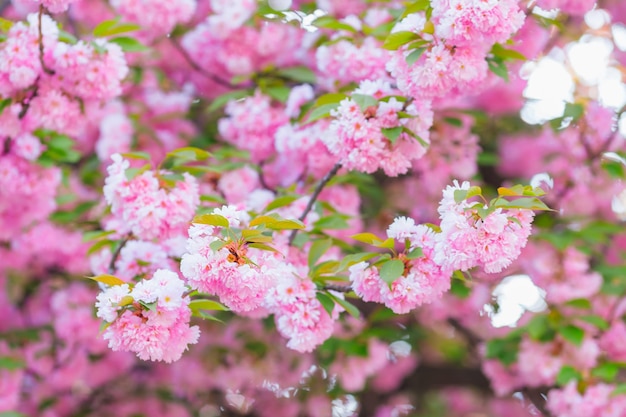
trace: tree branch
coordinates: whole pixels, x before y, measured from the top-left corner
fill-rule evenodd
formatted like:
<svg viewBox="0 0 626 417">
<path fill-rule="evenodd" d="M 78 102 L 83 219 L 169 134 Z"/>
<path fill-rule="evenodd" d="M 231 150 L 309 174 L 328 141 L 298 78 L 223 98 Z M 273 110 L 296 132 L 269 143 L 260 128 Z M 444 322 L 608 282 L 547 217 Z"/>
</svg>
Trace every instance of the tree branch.
<svg viewBox="0 0 626 417">
<path fill-rule="evenodd" d="M 108 270 L 109 274 L 113 274 L 115 271 L 115 264 L 122 250 L 126 244 L 130 239 L 132 235 L 129 233 L 120 243 L 114 252 L 113 251 L 112 257 L 108 266 Z"/>
<path fill-rule="evenodd" d="M 341 163 L 336 163 L 332 169 L 322 178 L 318 184 L 302 214 L 299 218 L 300 221 L 303 221 L 312 209 L 316 200 L 319 196 L 323 189 L 327 184 L 337 173 L 342 167 Z M 289 246 L 292 245 L 298 230 L 294 229 L 291 233 L 289 240 Z"/>
<path fill-rule="evenodd" d="M 198 64 L 193 59 L 180 43 L 172 37 L 169 37 L 170 40 L 175 48 L 184 58 L 192 68 L 202 75 L 216 83 L 230 89 L 236 88 L 236 86 L 216 75 L 207 71 Z"/>
<path fill-rule="evenodd" d="M 44 11 L 44 7 L 41 3 L 39 7 L 38 20 L 38 26 L 39 36 L 38 40 L 39 46 L 39 60 L 42 68 L 44 72 L 50 75 L 54 75 L 56 73 L 51 69 L 46 66 L 44 60 L 44 47 L 43 43 L 42 22 L 42 18 Z"/>
</svg>

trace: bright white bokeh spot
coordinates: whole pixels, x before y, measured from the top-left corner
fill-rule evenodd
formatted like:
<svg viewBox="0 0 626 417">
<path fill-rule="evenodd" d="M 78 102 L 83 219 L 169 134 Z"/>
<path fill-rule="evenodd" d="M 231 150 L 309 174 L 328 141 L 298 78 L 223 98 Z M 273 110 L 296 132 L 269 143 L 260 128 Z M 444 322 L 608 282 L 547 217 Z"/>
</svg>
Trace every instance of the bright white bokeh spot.
<svg viewBox="0 0 626 417">
<path fill-rule="evenodd" d="M 288 9 L 290 8 L 292 4 L 292 0 L 269 0 L 268 2 L 270 7 L 275 10 L 279 11 L 283 11 Z"/>
<path fill-rule="evenodd" d="M 490 315 L 493 327 L 503 327 L 505 326 L 514 327 L 525 311 L 538 312 L 545 310 L 548 306 L 545 302 L 545 291 L 534 284 L 528 275 L 514 275 L 504 278 L 502 281 L 494 290 L 492 294 L 496 301 L 499 307 L 496 313 L 491 305 L 486 305 L 485 309 Z"/>
<path fill-rule="evenodd" d="M 610 67 L 605 70 L 604 76 L 598 83 L 598 100 L 603 106 L 614 109 L 619 109 L 626 105 L 626 87 L 622 81 L 622 75 L 620 70 L 614 67 Z"/>
<path fill-rule="evenodd" d="M 618 49 L 622 51 L 626 51 L 626 26 L 620 23 L 612 25 L 612 32 L 613 40 Z"/>
<path fill-rule="evenodd" d="M 544 173 L 539 173 L 534 175 L 530 181 L 530 185 L 534 188 L 540 187 L 544 184 L 548 189 L 552 189 L 554 186 L 554 182 L 551 176 L 547 173 L 543 172 Z"/>
<path fill-rule="evenodd" d="M 549 19 L 554 19 L 558 16 L 559 10 L 555 8 L 556 9 L 551 9 L 547 10 L 542 8 L 538 6 L 534 6 L 532 10 L 532 13 L 539 16 Z"/>
<path fill-rule="evenodd" d="M 528 100 L 521 112 L 521 117 L 526 123 L 533 124 L 541 124 L 545 122 L 562 116 L 565 108 L 565 102 L 573 102 L 573 95 L 575 88 L 574 80 L 561 61 L 549 56 L 547 56 L 535 63 L 531 63 L 527 68 L 522 67 L 521 73 L 528 76 L 528 82 L 523 94 Z"/>
<path fill-rule="evenodd" d="M 621 135 L 625 137 L 626 137 L 626 113 L 622 113 L 618 122 L 618 130 Z"/>
<path fill-rule="evenodd" d="M 613 49 L 613 44 L 611 40 L 602 37 L 588 36 L 583 36 L 578 42 L 570 43 L 567 47 L 567 55 L 570 66 L 581 82 L 587 85 L 595 85 L 601 80 L 605 73 L 609 64 L 609 60 Z"/>
<path fill-rule="evenodd" d="M 596 30 L 600 29 L 606 24 L 610 23 L 611 19 L 610 14 L 606 10 L 602 9 L 594 9 L 585 14 L 584 18 L 585 22 L 589 28 Z"/>
</svg>

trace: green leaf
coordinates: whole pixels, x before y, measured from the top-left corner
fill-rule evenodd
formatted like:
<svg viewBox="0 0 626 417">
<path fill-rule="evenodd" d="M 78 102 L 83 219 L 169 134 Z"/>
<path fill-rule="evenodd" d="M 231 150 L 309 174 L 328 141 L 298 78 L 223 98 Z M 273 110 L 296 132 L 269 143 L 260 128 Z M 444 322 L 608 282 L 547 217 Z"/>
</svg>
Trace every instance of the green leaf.
<svg viewBox="0 0 626 417">
<path fill-rule="evenodd" d="M 464 299 L 468 297 L 471 293 L 471 288 L 465 285 L 466 284 L 462 281 L 457 279 L 453 279 L 452 281 L 451 279 L 451 285 L 450 292 L 459 298 Z"/>
<path fill-rule="evenodd" d="M 444 117 L 443 120 L 448 124 L 455 127 L 462 127 L 463 125 L 463 123 L 461 119 L 453 117 Z"/>
<path fill-rule="evenodd" d="M 319 291 L 316 293 L 316 297 L 321 304 L 329 315 L 330 316 L 332 316 L 335 304 L 332 298 L 325 294 L 326 293 L 320 292 Z"/>
<path fill-rule="evenodd" d="M 11 105 L 12 101 L 12 99 L 10 98 L 6 98 L 2 100 L 0 100 L 0 115 L 2 114 L 5 108 Z"/>
<path fill-rule="evenodd" d="M 601 317 L 597 315 L 584 315 L 577 318 L 583 321 L 591 324 L 597 327 L 598 329 L 602 330 L 606 330 L 610 327 L 608 322 Z"/>
<path fill-rule="evenodd" d="M 227 307 L 220 303 L 216 301 L 205 299 L 195 299 L 190 301 L 189 306 L 192 312 L 192 314 L 197 312 L 201 310 L 218 311 L 230 311 Z"/>
<path fill-rule="evenodd" d="M 226 93 L 219 96 L 215 98 L 207 108 L 207 112 L 212 112 L 226 105 L 229 101 L 234 100 L 242 99 L 242 98 L 250 96 L 251 93 L 249 89 L 245 89 L 241 90 L 237 90 Z"/>
<path fill-rule="evenodd" d="M 311 23 L 314 27 L 315 26 L 319 28 L 324 28 L 336 30 L 343 30 L 351 32 L 356 32 L 357 30 L 352 26 L 346 23 L 341 22 L 330 16 L 326 15 L 318 18 Z"/>
<path fill-rule="evenodd" d="M 278 250 L 271 246 L 261 243 L 249 243 L 247 246 L 250 248 L 255 248 L 261 250 L 269 251 L 277 253 L 281 253 Z"/>
<path fill-rule="evenodd" d="M 122 297 L 122 299 L 116 304 L 121 307 L 126 306 L 131 304 L 135 301 L 133 297 L 127 295 L 127 296 Z"/>
<path fill-rule="evenodd" d="M 587 299 L 580 298 L 578 299 L 571 300 L 563 304 L 566 306 L 581 309 L 591 309 L 591 302 Z"/>
<path fill-rule="evenodd" d="M 497 58 L 487 58 L 488 67 L 494 74 L 502 78 L 508 82 L 509 80 L 508 74 L 508 70 L 502 59 L 495 57 Z"/>
<path fill-rule="evenodd" d="M 215 214 L 204 214 L 193 217 L 192 223 L 202 224 L 214 226 L 227 228 L 229 227 L 229 223 L 227 218 L 221 215 Z"/>
<path fill-rule="evenodd" d="M 495 56 L 500 58 L 504 60 L 526 60 L 527 58 L 522 54 L 512 49 L 508 49 L 504 48 L 501 44 L 497 43 L 491 48 L 491 53 Z"/>
<path fill-rule="evenodd" d="M 330 229 L 334 230 L 343 229 L 347 229 L 349 226 L 346 220 L 348 216 L 337 213 L 321 218 L 314 223 L 314 228 L 320 230 L 326 230 Z"/>
<path fill-rule="evenodd" d="M 486 357 L 489 359 L 497 359 L 505 365 L 510 365 L 516 362 L 519 349 L 520 337 L 513 337 L 509 338 L 493 339 L 486 342 Z"/>
<path fill-rule="evenodd" d="M 139 301 L 139 304 L 148 310 L 152 312 L 156 312 L 157 310 L 157 306 L 158 302 L 156 301 L 150 303 L 146 303 L 142 301 Z"/>
<path fill-rule="evenodd" d="M 5 369 L 9 371 L 13 371 L 15 370 L 24 368 L 26 366 L 25 362 L 21 359 L 13 357 L 7 356 L 0 356 L 0 369 Z"/>
<path fill-rule="evenodd" d="M 544 315 L 539 315 L 532 318 L 526 327 L 530 337 L 534 340 L 543 342 L 547 342 L 553 339 L 555 335 L 554 331 L 550 324 L 548 316 Z"/>
<path fill-rule="evenodd" d="M 194 147 L 182 147 L 184 148 L 179 148 L 166 154 L 166 159 L 170 158 L 179 159 L 183 161 L 202 161 L 208 159 L 211 155 L 210 153 L 202 149 Z"/>
<path fill-rule="evenodd" d="M 119 21 L 116 17 L 116 19 L 110 20 L 106 20 L 98 24 L 94 29 L 93 34 L 95 37 L 99 37 L 106 36 L 107 31 L 114 27 L 118 22 Z"/>
<path fill-rule="evenodd" d="M 15 411 L 2 411 L 4 412 L 0 412 L 0 417 L 27 417 L 23 414 Z"/>
<path fill-rule="evenodd" d="M 369 95 L 361 94 L 352 94 L 351 99 L 357 103 L 363 112 L 364 111 L 370 107 L 379 105 L 378 104 L 378 100 L 374 97 Z"/>
<path fill-rule="evenodd" d="M 395 240 L 392 238 L 388 238 L 383 241 L 379 242 L 375 242 L 373 245 L 380 248 L 393 249 L 394 249 L 395 245 Z"/>
<path fill-rule="evenodd" d="M 272 86 L 263 88 L 263 92 L 270 96 L 281 103 L 285 103 L 287 100 L 291 91 L 291 89 L 285 86 Z"/>
<path fill-rule="evenodd" d="M 502 199 L 496 199 L 492 201 L 495 208 L 514 209 L 522 209 L 552 211 L 548 206 L 536 197 L 525 197 L 521 198 L 518 198 L 510 201 Z"/>
<path fill-rule="evenodd" d="M 463 201 L 467 198 L 468 190 L 460 189 L 454 191 L 454 199 L 457 204 L 462 202 Z"/>
<path fill-rule="evenodd" d="M 566 103 L 564 111 L 563 117 L 570 117 L 574 120 L 578 120 L 584 113 L 585 109 L 583 105 L 578 103 Z"/>
<path fill-rule="evenodd" d="M 357 233 L 359 234 L 352 235 L 351 238 L 360 242 L 361 242 L 373 245 L 374 243 L 383 241 L 384 240 L 380 238 L 372 233 Z"/>
<path fill-rule="evenodd" d="M 102 238 L 110 235 L 115 233 L 114 229 L 109 231 L 89 231 L 84 233 L 82 238 L 82 242 L 88 242 L 96 240 L 100 240 Z"/>
<path fill-rule="evenodd" d="M 337 272 L 341 272 L 346 270 L 353 265 L 358 263 L 363 262 L 378 256 L 378 254 L 374 253 L 366 252 L 362 252 L 364 253 L 359 253 L 346 255 L 342 258 L 339 265 L 338 264 Z"/>
<path fill-rule="evenodd" d="M 52 213 L 49 217 L 50 220 L 57 223 L 61 223 L 65 224 L 74 222 L 79 220 L 81 216 L 87 212 L 95 206 L 96 202 L 92 201 L 85 201 L 87 202 L 82 202 L 74 207 L 72 210 L 66 211 L 59 211 Z"/>
<path fill-rule="evenodd" d="M 626 393 L 626 384 L 618 384 L 614 390 L 612 391 L 611 396 L 621 395 L 625 395 Z"/>
<path fill-rule="evenodd" d="M 558 330 L 562 337 L 566 340 L 577 346 L 581 345 L 584 338 L 585 333 L 583 329 L 574 325 L 570 324 L 562 327 Z"/>
<path fill-rule="evenodd" d="M 316 107 L 310 112 L 305 122 L 306 123 L 310 123 L 317 120 L 330 116 L 330 112 L 338 107 L 339 103 L 334 104 L 327 104 Z"/>
<path fill-rule="evenodd" d="M 10 20 L 0 17 L 0 32 L 1 32 L 5 33 L 9 31 L 14 24 L 15 23 Z"/>
<path fill-rule="evenodd" d="M 385 40 L 383 47 L 384 49 L 393 50 L 397 50 L 402 46 L 410 42 L 415 40 L 420 39 L 420 36 L 413 32 L 405 31 L 398 31 L 400 32 L 391 33 Z"/>
<path fill-rule="evenodd" d="M 91 255 L 97 252 L 98 252 L 105 247 L 107 247 L 107 245 L 110 249 L 115 242 L 110 240 L 100 240 L 94 244 L 88 249 L 87 254 L 87 255 Z"/>
<path fill-rule="evenodd" d="M 115 35 L 128 32 L 135 31 L 141 29 L 139 25 L 131 23 L 119 23 L 118 18 L 113 20 L 109 20 L 102 22 L 98 25 L 94 29 L 93 33 L 94 37 L 103 37 Z"/>
<path fill-rule="evenodd" d="M 303 223 L 299 220 L 295 219 L 284 219 L 276 214 L 266 215 L 258 216 L 248 223 L 251 227 L 256 226 L 263 224 L 266 227 L 273 230 L 283 230 L 304 229 L 305 227 Z"/>
<path fill-rule="evenodd" d="M 396 280 L 403 275 L 405 269 L 405 265 L 401 260 L 397 259 L 392 259 L 383 263 L 379 271 L 380 277 L 383 281 L 390 285 Z"/>
<path fill-rule="evenodd" d="M 403 130 L 403 126 L 396 126 L 398 127 L 390 128 L 383 128 L 381 129 L 381 133 L 388 139 L 389 139 L 392 144 L 395 144 L 397 140 L 401 134 Z"/>
<path fill-rule="evenodd" d="M 430 6 L 430 0 L 419 0 L 413 2 L 408 5 L 407 6 L 403 14 L 402 14 L 400 19 L 404 18 L 410 14 L 416 13 L 422 11 L 426 11 Z"/>
<path fill-rule="evenodd" d="M 314 72 L 309 68 L 305 66 L 295 66 L 297 67 L 292 67 L 281 69 L 277 72 L 278 75 L 303 83 L 316 84 L 316 77 Z"/>
<path fill-rule="evenodd" d="M 107 274 L 103 274 L 96 276 L 92 277 L 88 277 L 88 278 L 100 283 L 111 286 L 114 286 L 126 284 L 126 282 L 115 276 Z"/>
<path fill-rule="evenodd" d="M 331 293 L 327 294 L 337 303 L 341 306 L 352 316 L 356 318 L 360 318 L 360 312 L 357 307 L 356 307 L 352 304 L 346 300 L 342 298 L 336 296 Z"/>
<path fill-rule="evenodd" d="M 121 156 L 127 159 L 133 159 L 144 160 L 151 161 L 151 157 L 149 153 L 143 152 L 135 151 L 137 152 L 132 152 L 122 153 Z"/>
<path fill-rule="evenodd" d="M 403 128 L 403 132 L 407 134 L 411 137 L 418 141 L 424 148 L 428 148 L 429 147 L 429 143 L 419 136 L 414 132 L 410 129 L 405 126 Z"/>
<path fill-rule="evenodd" d="M 339 104 L 340 102 L 349 97 L 345 94 L 341 93 L 328 93 L 321 96 L 316 100 L 315 105 L 316 107 L 328 104 Z"/>
<path fill-rule="evenodd" d="M 216 252 L 223 248 L 228 242 L 220 240 L 215 240 L 209 244 L 210 249 L 214 252 Z"/>
<path fill-rule="evenodd" d="M 563 386 L 573 380 L 578 381 L 582 379 L 582 375 L 576 369 L 568 365 L 564 365 L 560 370 L 557 376 L 556 381 L 557 385 Z"/>
<path fill-rule="evenodd" d="M 414 50 L 405 58 L 407 65 L 412 66 L 423 54 L 427 49 L 426 47 L 419 47 Z"/>
<path fill-rule="evenodd" d="M 288 195 L 284 196 L 282 196 L 277 198 L 268 204 L 263 211 L 268 212 L 275 209 L 289 205 L 295 201 L 300 198 L 300 196 Z"/>
<path fill-rule="evenodd" d="M 422 248 L 418 247 L 417 247 L 413 249 L 405 256 L 409 259 L 416 259 L 424 256 L 424 254 Z"/>
<path fill-rule="evenodd" d="M 332 245 L 332 239 L 320 239 L 312 242 L 309 252 L 308 257 L 308 265 L 311 269 L 317 262 L 328 250 Z"/>
<path fill-rule="evenodd" d="M 617 376 L 621 368 L 619 364 L 611 362 L 607 362 L 600 365 L 595 368 L 591 371 L 591 375 L 597 378 L 599 378 L 607 382 L 613 382 Z"/>
<path fill-rule="evenodd" d="M 142 52 L 150 49 L 144 45 L 137 40 L 133 38 L 127 37 L 118 37 L 109 40 L 110 44 L 111 42 L 120 46 L 124 52 Z"/>
</svg>

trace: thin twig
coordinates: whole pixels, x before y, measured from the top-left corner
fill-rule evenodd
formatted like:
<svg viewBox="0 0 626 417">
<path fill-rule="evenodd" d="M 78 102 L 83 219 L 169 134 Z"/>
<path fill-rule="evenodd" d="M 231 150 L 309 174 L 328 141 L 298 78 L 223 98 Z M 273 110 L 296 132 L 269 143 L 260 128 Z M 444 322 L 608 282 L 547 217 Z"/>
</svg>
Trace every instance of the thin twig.
<svg viewBox="0 0 626 417">
<path fill-rule="evenodd" d="M 325 284 L 321 289 L 347 293 L 352 291 L 352 287 L 349 285 L 329 284 Z"/>
<path fill-rule="evenodd" d="M 302 214 L 299 218 L 300 221 L 303 221 L 312 209 L 319 195 L 328 182 L 333 178 L 342 167 L 341 163 L 337 163 L 321 180 L 317 186 L 315 190 L 311 196 L 309 201 L 305 209 Z M 296 236 L 298 230 L 294 229 L 289 237 L 289 246 L 291 246 Z"/>
<path fill-rule="evenodd" d="M 128 233 L 120 243 L 112 255 L 112 257 L 108 266 L 108 270 L 111 275 L 115 272 L 115 264 L 122 250 L 126 244 L 130 239 L 132 235 Z"/>
<path fill-rule="evenodd" d="M 38 40 L 39 46 L 39 60 L 42 68 L 44 72 L 50 75 L 54 75 L 56 73 L 51 69 L 46 66 L 44 60 L 44 47 L 43 43 L 42 22 L 42 18 L 44 11 L 44 7 L 41 3 L 39 7 L 38 22 L 38 26 L 39 36 Z"/>
<path fill-rule="evenodd" d="M 26 115 L 29 109 L 33 99 L 38 95 L 39 83 L 39 77 L 38 77 L 35 82 L 32 93 L 31 93 L 30 97 L 26 98 L 22 101 L 22 106 L 23 106 L 18 115 L 18 119 L 23 119 Z"/>
<path fill-rule="evenodd" d="M 170 36 L 170 40 L 174 46 L 178 51 L 185 59 L 191 67 L 204 76 L 210 79 L 216 83 L 221 85 L 227 88 L 232 89 L 236 88 L 236 86 L 216 75 L 207 71 L 198 64 L 193 59 L 189 54 L 177 40 Z"/>
</svg>

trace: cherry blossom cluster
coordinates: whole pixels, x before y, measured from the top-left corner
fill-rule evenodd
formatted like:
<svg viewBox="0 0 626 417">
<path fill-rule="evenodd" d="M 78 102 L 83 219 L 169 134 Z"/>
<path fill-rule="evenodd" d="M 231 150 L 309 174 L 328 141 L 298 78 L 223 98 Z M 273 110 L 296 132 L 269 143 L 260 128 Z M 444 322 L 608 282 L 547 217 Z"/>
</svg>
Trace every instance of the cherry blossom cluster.
<svg viewBox="0 0 626 417">
<path fill-rule="evenodd" d="M 458 182 L 453 186 L 449 186 L 445 189 L 438 210 L 441 220 L 441 237 L 437 244 L 435 259 L 442 264 L 454 270 L 466 271 L 476 266 L 481 266 L 487 273 L 496 273 L 501 271 L 520 255 L 522 249 L 526 244 L 531 231 L 531 224 L 535 214 L 532 210 L 520 209 L 505 210 L 499 207 L 489 211 L 487 206 L 481 203 L 471 203 L 466 200 L 459 201 L 456 192 L 470 192 L 470 182 L 465 182 L 459 186 Z"/>
<path fill-rule="evenodd" d="M 210 295 L 215 295 L 233 312 L 254 317 L 263 317 L 274 313 L 278 331 L 289 340 L 286 346 L 302 352 L 309 352 L 332 335 L 335 321 L 340 317 L 338 307 L 328 313 L 316 297 L 316 286 L 306 275 L 306 267 L 291 263 L 262 242 L 271 242 L 271 238 L 250 227 L 250 217 L 248 213 L 233 206 L 225 206 L 214 210 L 206 221 L 213 222 L 215 218 L 227 220 L 228 225 L 220 226 L 198 223 L 191 224 L 186 252 L 182 257 L 181 270 L 191 288 Z M 288 216 L 290 209 L 282 209 L 275 212 Z M 236 230 L 243 230 L 238 238 L 233 235 Z M 276 243 L 280 244 L 279 235 Z"/>
<path fill-rule="evenodd" d="M 112 158 L 113 162 L 107 169 L 108 173 L 104 190 L 106 202 L 111 205 L 112 223 L 119 234 L 131 233 L 139 239 L 150 240 L 158 237 L 163 238 L 171 237 L 184 233 L 188 223 L 193 216 L 199 203 L 199 194 L 197 180 L 187 173 L 183 173 L 183 179 L 170 186 L 164 178 L 167 172 L 147 170 L 130 179 L 126 176 L 131 163 L 119 154 L 114 154 Z"/>
<path fill-rule="evenodd" d="M 265 295 L 275 282 L 275 265 L 274 258 L 269 252 L 249 247 L 244 240 L 229 241 L 228 235 L 221 240 L 222 227 L 199 224 L 194 224 L 189 230 L 189 239 L 187 243 L 188 252 L 183 255 L 181 263 L 181 271 L 191 287 L 201 292 L 218 296 L 223 303 L 232 310 L 238 313 L 245 313 L 258 314 L 258 310 L 263 311 Z M 216 209 L 213 214 L 222 216 L 228 219 L 230 227 L 245 227 L 250 218 L 246 212 L 228 207 L 222 209 Z"/>
<path fill-rule="evenodd" d="M 139 358 L 145 360 L 172 362 L 178 360 L 189 345 L 197 343 L 200 333 L 198 326 L 189 326 L 191 315 L 189 306 L 190 298 L 185 295 L 186 289 L 184 282 L 173 271 L 158 269 L 149 280 L 143 280 L 132 286 L 122 283 L 110 287 L 98 295 L 96 304 L 97 316 L 109 324 L 102 337 L 109 342 L 109 347 L 115 351 L 128 351 L 136 353 Z"/>
<path fill-rule="evenodd" d="M 316 66 L 324 84 L 328 84 L 329 89 L 332 90 L 332 84 L 338 81 L 344 84 L 369 80 L 386 80 L 390 78 L 385 68 L 386 64 L 390 57 L 390 52 L 382 48 L 382 42 L 372 36 L 365 36 L 356 43 L 350 36 L 352 31 L 341 30 L 333 33 L 328 42 L 321 45 L 315 52 Z M 391 17 L 385 9 L 373 8 L 367 12 L 362 21 L 354 15 L 342 19 L 342 23 L 351 26 L 355 32 L 362 32 L 364 24 L 370 27 L 377 27 L 390 21 Z"/>
<path fill-rule="evenodd" d="M 365 81 L 353 92 L 352 96 L 341 101 L 338 108 L 330 112 L 334 118 L 330 126 L 330 134 L 323 139 L 330 152 L 337 157 L 346 168 L 371 174 L 381 168 L 388 176 L 396 176 L 407 172 L 413 160 L 420 158 L 425 154 L 428 143 L 428 130 L 432 124 L 432 112 L 428 101 L 420 102 L 401 101 L 392 95 L 396 93 L 387 82 Z"/>
<path fill-rule="evenodd" d="M 487 77 L 488 69 L 487 56 L 494 44 L 505 42 L 522 26 L 525 16 L 518 6 L 518 2 L 513 0 L 498 1 L 494 0 L 484 1 L 439 0 L 431 2 L 432 12 L 429 20 L 423 12 L 409 14 L 393 28 L 392 33 L 414 33 L 408 40 L 417 40 L 416 48 L 402 47 L 393 54 L 387 68 L 396 81 L 400 90 L 413 97 L 420 98 L 442 97 L 466 92 L 480 87 Z M 421 54 L 415 60 L 410 55 Z M 408 60 L 416 62 L 411 65 Z"/>
<path fill-rule="evenodd" d="M 384 303 L 389 308 L 399 314 L 405 314 L 423 304 L 427 304 L 438 298 L 450 288 L 450 280 L 453 270 L 435 262 L 435 249 L 437 237 L 436 233 L 425 225 L 418 225 L 410 218 L 401 217 L 394 220 L 387 230 L 387 236 L 401 244 L 408 242 L 408 246 L 404 253 L 400 253 L 397 258 L 402 262 L 403 270 L 400 277 L 389 283 L 382 279 L 381 275 L 385 264 L 379 269 L 364 262 L 359 263 L 350 267 L 350 277 L 354 291 L 365 301 Z"/>
<path fill-rule="evenodd" d="M 185 23 L 190 20 L 196 9 L 196 0 L 169 1 L 157 0 L 138 2 L 134 0 L 112 0 L 111 5 L 126 21 L 138 23 L 143 28 L 151 34 L 160 35 L 170 33 L 177 24 Z"/>
</svg>

